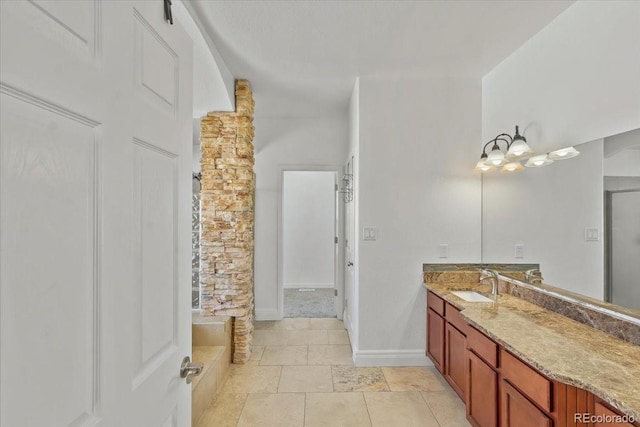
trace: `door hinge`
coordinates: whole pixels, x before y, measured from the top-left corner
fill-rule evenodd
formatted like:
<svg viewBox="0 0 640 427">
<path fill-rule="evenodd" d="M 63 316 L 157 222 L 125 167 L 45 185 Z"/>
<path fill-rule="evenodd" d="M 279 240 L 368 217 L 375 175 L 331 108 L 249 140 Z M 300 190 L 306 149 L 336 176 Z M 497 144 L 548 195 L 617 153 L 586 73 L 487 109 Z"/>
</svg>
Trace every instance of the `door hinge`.
<svg viewBox="0 0 640 427">
<path fill-rule="evenodd" d="M 335 184 L 335 191 L 338 191 L 338 186 L 339 185 Z"/>
<path fill-rule="evenodd" d="M 339 241 L 337 235 L 335 238 L 335 242 L 337 245 L 338 241 Z"/>
<path fill-rule="evenodd" d="M 336 289 L 334 289 L 334 296 L 336 296 L 337 298 L 338 294 L 338 290 Z"/>
</svg>

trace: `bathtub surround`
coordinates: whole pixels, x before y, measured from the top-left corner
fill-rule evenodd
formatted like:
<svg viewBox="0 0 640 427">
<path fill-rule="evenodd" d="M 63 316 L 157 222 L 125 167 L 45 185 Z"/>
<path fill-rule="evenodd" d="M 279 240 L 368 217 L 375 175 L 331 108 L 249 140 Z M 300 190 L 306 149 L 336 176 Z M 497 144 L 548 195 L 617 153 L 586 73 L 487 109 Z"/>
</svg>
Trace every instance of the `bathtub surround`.
<svg viewBox="0 0 640 427">
<path fill-rule="evenodd" d="M 220 390 L 230 370 L 232 342 L 232 319 L 226 316 L 207 316 L 197 309 L 192 312 L 192 362 L 204 364 L 202 373 L 194 378 L 192 384 L 192 421 L 191 425 L 195 426 L 198 420 L 209 405 L 211 400 Z"/>
<path fill-rule="evenodd" d="M 201 170 L 201 215 L 200 262 L 201 308 L 210 315 L 233 316 L 234 363 L 244 363 L 250 359 L 253 324 L 254 294 L 253 288 L 254 228 L 254 201 L 255 187 L 253 139 L 254 135 L 253 116 L 255 104 L 249 82 L 240 79 L 236 83 L 236 112 L 213 112 L 201 119 L 201 145 L 202 149 Z"/>
</svg>

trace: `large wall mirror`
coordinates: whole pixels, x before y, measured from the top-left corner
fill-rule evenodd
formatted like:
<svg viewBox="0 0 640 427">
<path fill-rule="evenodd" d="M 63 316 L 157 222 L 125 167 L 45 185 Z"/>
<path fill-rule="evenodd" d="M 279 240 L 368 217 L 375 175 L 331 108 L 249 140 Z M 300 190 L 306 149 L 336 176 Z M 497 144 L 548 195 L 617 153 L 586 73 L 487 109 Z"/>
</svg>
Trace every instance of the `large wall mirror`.
<svg viewBox="0 0 640 427">
<path fill-rule="evenodd" d="M 640 318 L 640 129 L 574 146 L 581 155 L 538 168 L 529 168 L 518 174 L 483 174 L 482 200 L 483 226 L 482 263 L 509 263 L 540 264 L 539 272 L 531 272 L 526 277 L 533 283 L 543 283 L 588 297 L 618 305 Z"/>
</svg>

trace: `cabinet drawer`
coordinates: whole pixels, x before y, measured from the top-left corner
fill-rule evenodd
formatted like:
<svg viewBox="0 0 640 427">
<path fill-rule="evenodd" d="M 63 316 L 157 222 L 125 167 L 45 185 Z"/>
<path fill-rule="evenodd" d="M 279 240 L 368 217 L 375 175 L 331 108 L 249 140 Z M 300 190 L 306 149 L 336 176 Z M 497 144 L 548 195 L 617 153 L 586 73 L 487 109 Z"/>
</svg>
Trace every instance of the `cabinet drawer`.
<svg viewBox="0 0 640 427">
<path fill-rule="evenodd" d="M 445 314 L 445 304 L 444 300 L 433 293 L 433 292 L 429 291 L 427 295 L 427 306 L 442 316 L 446 315 Z"/>
<path fill-rule="evenodd" d="M 446 320 L 454 326 L 461 332 L 466 335 L 467 324 L 465 320 L 461 316 L 459 310 L 450 304 L 445 302 L 446 306 L 445 315 Z"/>
<path fill-rule="evenodd" d="M 497 368 L 497 357 L 498 347 L 496 343 L 474 328 L 468 325 L 467 330 L 467 347 L 487 362 L 492 368 Z"/>
<path fill-rule="evenodd" d="M 501 348 L 501 370 L 503 377 L 516 387 L 535 403 L 548 412 L 551 412 L 551 398 L 552 382 L 508 352 Z"/>
</svg>

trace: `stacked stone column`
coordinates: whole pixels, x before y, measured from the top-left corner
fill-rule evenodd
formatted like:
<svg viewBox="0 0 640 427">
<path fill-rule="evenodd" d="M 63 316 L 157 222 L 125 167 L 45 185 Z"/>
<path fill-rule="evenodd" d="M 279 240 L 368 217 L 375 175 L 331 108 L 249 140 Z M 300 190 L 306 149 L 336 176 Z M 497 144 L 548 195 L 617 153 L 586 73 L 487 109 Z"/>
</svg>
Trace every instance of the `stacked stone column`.
<svg viewBox="0 0 640 427">
<path fill-rule="evenodd" d="M 213 112 L 201 119 L 201 147 L 202 151 L 200 266 L 201 308 L 212 315 L 233 316 L 234 363 L 244 363 L 250 358 L 253 323 L 254 294 L 253 290 L 254 224 L 254 203 L 255 185 L 254 170 L 253 123 L 254 101 L 249 83 L 245 80 L 237 80 L 235 89 L 236 103 L 236 112 Z"/>
</svg>

